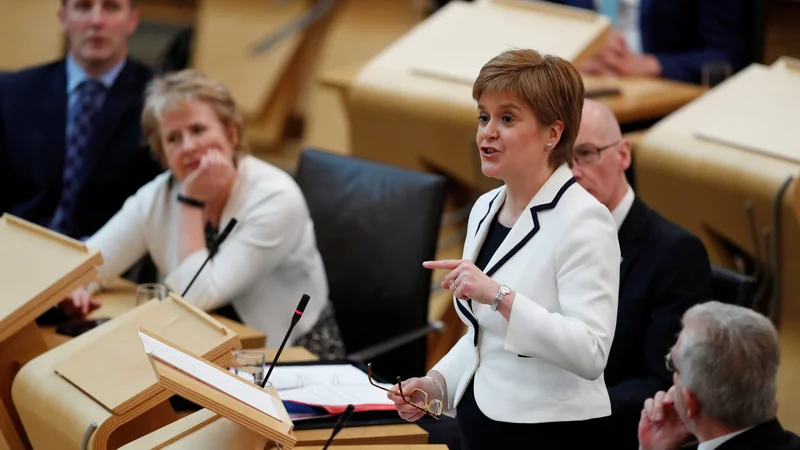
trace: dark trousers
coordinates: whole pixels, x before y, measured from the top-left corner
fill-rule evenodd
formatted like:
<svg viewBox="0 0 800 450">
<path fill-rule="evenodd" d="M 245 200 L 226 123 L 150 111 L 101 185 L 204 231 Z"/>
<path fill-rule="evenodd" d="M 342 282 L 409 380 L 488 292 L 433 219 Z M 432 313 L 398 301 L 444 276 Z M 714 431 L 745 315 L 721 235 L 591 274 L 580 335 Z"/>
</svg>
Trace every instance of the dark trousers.
<svg viewBox="0 0 800 450">
<path fill-rule="evenodd" d="M 540 449 L 545 450 L 578 450 L 586 448 L 595 448 L 598 444 L 595 432 L 598 420 L 594 419 L 585 421 L 536 423 L 526 424 L 499 422 L 486 417 L 480 410 L 475 401 L 472 380 L 457 407 L 457 417 L 461 434 L 461 448 L 465 450 L 483 450 L 487 449 L 520 450 Z"/>
</svg>

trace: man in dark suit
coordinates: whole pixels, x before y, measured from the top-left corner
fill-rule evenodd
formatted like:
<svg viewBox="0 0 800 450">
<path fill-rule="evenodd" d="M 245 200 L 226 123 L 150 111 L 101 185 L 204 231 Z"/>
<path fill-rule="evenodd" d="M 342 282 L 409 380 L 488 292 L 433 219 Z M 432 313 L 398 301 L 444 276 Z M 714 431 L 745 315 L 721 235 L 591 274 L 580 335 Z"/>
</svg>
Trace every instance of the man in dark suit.
<svg viewBox="0 0 800 450">
<path fill-rule="evenodd" d="M 553 2 L 598 11 L 615 18 L 615 29 L 611 34 L 604 49 L 582 67 L 584 71 L 597 74 L 608 73 L 626 76 L 650 76 L 697 83 L 702 81 L 702 68 L 704 64 L 714 62 L 727 62 L 733 71 L 737 71 L 750 62 L 746 60 L 744 16 L 741 6 L 742 0 L 610 0 L 549 0 Z"/>
<path fill-rule="evenodd" d="M 780 349 L 777 331 L 771 322 L 762 315 L 743 307 L 713 301 L 694 306 L 683 316 L 683 329 L 676 343 L 667 355 L 666 365 L 673 373 L 673 385 L 667 392 L 661 391 L 644 403 L 639 424 L 639 439 L 642 450 L 679 450 L 694 434 L 697 444 L 685 447 L 700 450 L 800 450 L 800 437 L 783 429 L 777 418 L 777 375 L 780 357 Z"/>
<path fill-rule="evenodd" d="M 709 298 L 711 285 L 710 263 L 704 246 L 698 238 L 659 215 L 634 194 L 625 177 L 625 171 L 630 165 L 630 143 L 622 137 L 618 123 L 610 110 L 601 103 L 588 99 L 584 103 L 580 129 L 574 148 L 575 162 L 573 171 L 576 181 L 608 208 L 617 224 L 621 256 L 619 300 L 616 330 L 604 375 L 611 401 L 612 413 L 602 430 L 618 448 L 637 449 L 636 426 L 643 401 L 658 391 L 670 386 L 671 378 L 662 361 L 680 330 L 680 317 L 690 306 Z"/>
<path fill-rule="evenodd" d="M 0 77 L 0 212 L 7 212 L 81 240 L 94 233 L 120 209 L 125 199 L 160 172 L 162 168 L 143 144 L 140 120 L 144 89 L 153 75 L 148 68 L 127 58 L 127 40 L 139 24 L 139 12 L 133 0 L 63 0 L 57 16 L 69 42 L 69 53 L 65 59 Z"/>
</svg>

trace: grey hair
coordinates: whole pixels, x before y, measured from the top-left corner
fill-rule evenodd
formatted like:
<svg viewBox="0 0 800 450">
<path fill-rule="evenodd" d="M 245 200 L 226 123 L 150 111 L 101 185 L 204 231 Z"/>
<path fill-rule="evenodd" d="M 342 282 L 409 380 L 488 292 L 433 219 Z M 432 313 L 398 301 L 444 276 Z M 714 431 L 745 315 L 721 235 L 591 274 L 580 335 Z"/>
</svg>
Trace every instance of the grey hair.
<svg viewBox="0 0 800 450">
<path fill-rule="evenodd" d="M 776 379 L 780 357 L 778 334 L 772 323 L 765 316 L 746 308 L 713 301 L 697 305 L 687 310 L 683 317 L 684 328 L 677 354 L 681 384 L 696 396 L 706 415 L 718 422 L 731 428 L 746 428 L 774 418 L 777 414 Z"/>
</svg>

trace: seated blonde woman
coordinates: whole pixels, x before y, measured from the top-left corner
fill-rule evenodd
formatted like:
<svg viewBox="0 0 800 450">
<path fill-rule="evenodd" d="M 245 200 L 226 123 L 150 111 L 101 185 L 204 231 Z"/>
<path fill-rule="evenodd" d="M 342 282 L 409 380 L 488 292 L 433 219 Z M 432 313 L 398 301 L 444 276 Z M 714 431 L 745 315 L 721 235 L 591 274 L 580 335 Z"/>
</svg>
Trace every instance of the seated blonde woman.
<svg viewBox="0 0 800 450">
<path fill-rule="evenodd" d="M 213 258 L 202 270 L 186 296 L 186 300 L 208 312 L 229 304 L 245 325 L 268 333 L 268 347 L 277 347 L 288 329 L 295 307 L 305 292 L 311 300 L 287 345 L 301 345 L 324 359 L 344 357 L 344 351 L 328 296 L 328 288 L 323 262 L 316 246 L 314 228 L 303 194 L 291 176 L 247 153 L 242 116 L 229 91 L 223 84 L 196 71 L 184 70 L 154 80 L 147 89 L 142 121 L 144 133 L 152 149 L 168 169 L 129 198 L 117 214 L 86 242 L 87 246 L 101 251 L 105 262 L 99 268 L 101 280 L 106 284 L 122 274 L 149 252 L 158 270 L 160 280 L 174 292 L 182 293 L 212 250 L 217 235 L 233 217 L 239 222 Z M 85 312 L 96 304 L 87 290 L 82 289 L 72 293 L 67 305 Z"/>
</svg>

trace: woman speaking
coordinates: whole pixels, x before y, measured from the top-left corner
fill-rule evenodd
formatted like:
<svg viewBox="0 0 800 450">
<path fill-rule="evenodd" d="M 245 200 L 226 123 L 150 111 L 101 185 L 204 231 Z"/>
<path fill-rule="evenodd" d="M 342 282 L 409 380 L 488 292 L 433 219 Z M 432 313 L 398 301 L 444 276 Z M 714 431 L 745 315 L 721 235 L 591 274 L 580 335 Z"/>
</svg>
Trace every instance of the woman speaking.
<svg viewBox="0 0 800 450">
<path fill-rule="evenodd" d="M 406 380 L 389 395 L 402 417 L 412 422 L 427 414 L 410 394 L 416 389 L 423 391 L 434 410 L 441 400 L 443 413 L 457 418 L 465 449 L 577 449 L 591 446 L 596 419 L 611 414 L 603 373 L 615 331 L 619 277 L 620 254 L 616 226 L 609 211 L 581 187 L 572 176 L 573 145 L 579 129 L 584 92 L 581 76 L 569 62 L 554 56 L 544 56 L 532 50 L 509 50 L 492 59 L 483 67 L 473 86 L 473 97 L 478 103 L 478 125 L 476 137 L 483 175 L 504 181 L 504 185 L 481 196 L 471 210 L 462 260 L 424 262 L 426 268 L 449 270 L 441 285 L 453 292 L 455 308 L 469 330 L 426 377 Z"/>
</svg>

